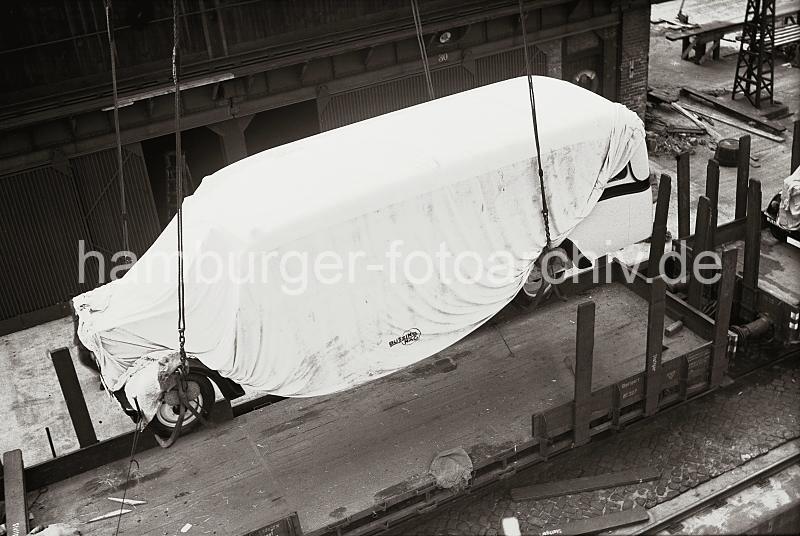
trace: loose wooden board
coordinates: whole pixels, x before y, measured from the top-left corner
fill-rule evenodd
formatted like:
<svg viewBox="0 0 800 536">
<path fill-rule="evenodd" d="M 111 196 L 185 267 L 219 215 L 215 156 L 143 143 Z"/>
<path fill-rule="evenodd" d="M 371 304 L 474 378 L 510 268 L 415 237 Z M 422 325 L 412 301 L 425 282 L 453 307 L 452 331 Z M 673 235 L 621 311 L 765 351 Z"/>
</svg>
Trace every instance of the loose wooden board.
<svg viewBox="0 0 800 536">
<path fill-rule="evenodd" d="M 623 471 L 579 478 L 545 483 L 511 489 L 511 498 L 516 501 L 525 500 L 538 500 L 553 497 L 635 484 L 660 478 L 661 472 L 653 468 L 641 468 Z"/>
</svg>

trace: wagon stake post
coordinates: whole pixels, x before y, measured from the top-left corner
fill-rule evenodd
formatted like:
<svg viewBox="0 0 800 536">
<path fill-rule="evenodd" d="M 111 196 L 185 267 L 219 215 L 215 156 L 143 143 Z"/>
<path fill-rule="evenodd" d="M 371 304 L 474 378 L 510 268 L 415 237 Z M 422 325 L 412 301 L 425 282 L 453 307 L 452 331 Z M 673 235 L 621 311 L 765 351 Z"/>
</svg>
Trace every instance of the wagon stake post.
<svg viewBox="0 0 800 536">
<path fill-rule="evenodd" d="M 717 308 L 715 317 L 713 347 L 711 358 L 710 388 L 714 388 L 720 385 L 727 370 L 729 357 L 728 348 L 728 332 L 730 324 L 731 312 L 736 275 L 738 252 L 735 247 L 728 247 L 723 251 L 721 273 L 717 295 Z"/>
<path fill-rule="evenodd" d="M 647 330 L 646 347 L 645 392 L 645 415 L 650 416 L 657 411 L 661 392 L 662 380 L 662 354 L 664 330 L 665 304 L 665 296 L 666 290 L 665 283 L 662 277 L 658 276 L 653 281 L 650 288 L 651 292 L 649 302 Z"/>
<path fill-rule="evenodd" d="M 671 177 L 666 174 L 662 174 L 659 182 L 658 195 L 650 243 L 650 250 L 648 264 L 648 276 L 651 278 L 657 276 L 659 272 L 661 260 L 664 254 L 664 250 L 666 239 L 668 211 L 671 192 Z"/>
<path fill-rule="evenodd" d="M 592 416 L 592 380 L 595 316 L 595 302 L 589 301 L 579 305 L 577 315 L 576 350 L 576 358 L 574 384 L 573 419 L 573 441 L 575 446 L 585 445 L 590 439 L 590 424 Z"/>
</svg>

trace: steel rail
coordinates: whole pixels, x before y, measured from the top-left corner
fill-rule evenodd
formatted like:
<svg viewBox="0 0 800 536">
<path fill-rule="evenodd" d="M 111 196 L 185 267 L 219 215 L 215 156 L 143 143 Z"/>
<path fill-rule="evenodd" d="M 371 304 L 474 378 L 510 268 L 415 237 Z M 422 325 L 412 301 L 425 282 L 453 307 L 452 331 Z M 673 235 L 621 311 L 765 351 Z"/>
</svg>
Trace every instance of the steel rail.
<svg viewBox="0 0 800 536">
<path fill-rule="evenodd" d="M 713 506 L 720 501 L 756 484 L 760 481 L 772 476 L 799 462 L 800 462 L 800 452 L 795 452 L 726 487 L 719 490 L 682 509 L 667 515 L 660 519 L 656 519 L 641 527 L 637 527 L 631 534 L 635 535 L 646 534 L 657 534 L 696 514 Z"/>
</svg>

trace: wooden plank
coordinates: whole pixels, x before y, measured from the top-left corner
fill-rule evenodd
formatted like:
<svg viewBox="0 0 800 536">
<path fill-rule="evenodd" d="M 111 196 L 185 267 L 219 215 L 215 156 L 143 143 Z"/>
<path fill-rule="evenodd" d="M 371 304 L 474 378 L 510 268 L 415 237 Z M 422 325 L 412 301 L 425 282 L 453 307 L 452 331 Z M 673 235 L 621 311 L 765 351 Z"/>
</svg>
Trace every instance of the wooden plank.
<svg viewBox="0 0 800 536">
<path fill-rule="evenodd" d="M 711 221 L 709 225 L 709 234 L 708 239 L 709 249 L 712 249 L 712 245 L 715 244 L 715 238 L 718 221 L 719 203 L 719 162 L 715 159 L 709 159 L 707 166 L 707 174 L 705 195 L 709 200 L 711 208 Z"/>
<path fill-rule="evenodd" d="M 625 510 L 592 518 L 585 519 L 559 524 L 547 525 L 543 531 L 541 532 L 542 536 L 555 534 L 564 535 L 578 535 L 597 534 L 610 529 L 646 522 L 650 519 L 646 510 L 642 508 L 633 508 L 635 509 Z"/>
<path fill-rule="evenodd" d="M 664 250 L 667 231 L 667 223 L 669 203 L 671 194 L 671 177 L 666 174 L 662 174 L 660 178 L 658 192 L 655 214 L 651 236 L 648 266 L 648 273 L 649 277 L 656 277 L 659 273 L 661 260 L 664 255 Z"/>
<path fill-rule="evenodd" d="M 662 362 L 665 304 L 665 284 L 663 278 L 659 276 L 654 279 L 651 286 L 651 297 L 648 312 L 648 320 L 646 348 L 645 391 L 645 415 L 651 415 L 657 411 L 661 391 L 662 377 Z"/>
<path fill-rule="evenodd" d="M 678 239 L 686 239 L 691 233 L 690 228 L 690 154 L 687 150 L 676 156 L 677 164 L 677 180 L 678 184 L 677 188 L 678 204 Z"/>
<path fill-rule="evenodd" d="M 710 382 L 712 388 L 720 385 L 728 367 L 728 330 L 730 323 L 734 286 L 736 278 L 738 250 L 734 247 L 725 248 L 722 257 L 722 272 L 717 294 L 717 309 L 715 319 L 714 345 L 712 349 Z"/>
<path fill-rule="evenodd" d="M 786 129 L 778 123 L 768 121 L 757 115 L 747 113 L 738 109 L 734 108 L 715 98 L 688 87 L 682 87 L 679 94 L 687 96 L 704 103 L 709 104 L 715 108 L 731 115 L 748 123 L 752 122 L 758 124 L 768 132 L 774 134 L 778 135 Z"/>
<path fill-rule="evenodd" d="M 747 193 L 750 171 L 749 161 L 751 149 L 751 139 L 749 135 L 744 135 L 739 137 L 739 144 L 737 168 L 736 202 L 735 215 L 735 219 L 741 219 L 746 217 L 747 201 Z"/>
<path fill-rule="evenodd" d="M 673 32 L 669 32 L 665 34 L 666 39 L 672 41 L 689 37 L 704 36 L 712 36 L 720 34 L 731 33 L 739 29 L 743 24 L 741 20 L 716 20 L 696 27 Z"/>
<path fill-rule="evenodd" d="M 537 500 L 592 491 L 636 484 L 659 479 L 662 472 L 652 466 L 598 475 L 532 485 L 511 489 L 511 496 L 514 501 L 529 500 Z"/>
<path fill-rule="evenodd" d="M 761 183 L 757 180 L 751 180 L 748 192 L 747 221 L 745 232 L 745 247 L 742 280 L 742 288 L 740 306 L 741 310 L 740 315 L 744 321 L 751 321 L 757 317 L 757 306 L 759 271 L 761 243 Z"/>
<path fill-rule="evenodd" d="M 793 173 L 800 165 L 800 120 L 796 120 L 794 123 L 792 148 L 790 172 Z"/>
<path fill-rule="evenodd" d="M 22 451 L 18 449 L 3 453 L 3 474 L 6 526 L 8 536 L 26 536 L 29 530 L 28 515 L 28 510 Z"/>
<path fill-rule="evenodd" d="M 590 425 L 592 414 L 592 378 L 595 320 L 595 303 L 590 301 L 579 305 L 577 315 L 576 354 L 573 411 L 573 432 L 574 444 L 578 446 L 588 443 L 590 438 Z"/>
<path fill-rule="evenodd" d="M 697 215 L 696 220 L 692 254 L 690 260 L 687 258 L 689 266 L 685 267 L 686 272 L 690 275 L 687 301 L 691 306 L 699 309 L 702 301 L 702 285 L 698 279 L 690 276 L 695 272 L 692 268 L 695 260 L 700 254 L 709 250 L 710 240 L 710 228 L 712 220 L 712 210 L 710 201 L 706 196 L 701 196 L 698 201 Z"/>
<path fill-rule="evenodd" d="M 79 444 L 81 448 L 96 444 L 98 441 L 74 366 L 69 349 L 61 348 L 49 353 L 54 366 L 56 373 Z"/>
<path fill-rule="evenodd" d="M 679 103 L 676 102 L 671 104 L 672 108 L 676 110 L 695 124 L 699 128 L 704 131 L 707 132 L 716 138 L 721 137 L 713 134 L 709 126 L 701 122 L 695 115 L 688 111 Z"/>
<path fill-rule="evenodd" d="M 723 116 L 703 109 L 699 107 L 684 103 L 682 105 L 686 110 L 734 127 L 756 135 L 774 142 L 781 143 L 785 141 L 784 137 L 775 135 L 750 126 L 739 121 L 735 121 L 729 118 Z"/>
</svg>

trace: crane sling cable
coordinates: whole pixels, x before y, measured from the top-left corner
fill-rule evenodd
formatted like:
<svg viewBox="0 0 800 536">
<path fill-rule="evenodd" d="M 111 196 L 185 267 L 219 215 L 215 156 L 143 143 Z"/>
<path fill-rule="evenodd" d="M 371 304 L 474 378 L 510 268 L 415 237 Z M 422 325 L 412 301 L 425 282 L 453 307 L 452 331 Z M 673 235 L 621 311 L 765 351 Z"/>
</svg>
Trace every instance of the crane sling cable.
<svg viewBox="0 0 800 536">
<path fill-rule="evenodd" d="M 120 189 L 120 198 L 123 246 L 126 258 L 129 251 L 128 241 L 127 216 L 123 169 L 122 150 L 119 119 L 119 107 L 116 70 L 116 50 L 112 22 L 113 14 L 111 0 L 105 0 L 104 4 L 111 65 L 112 83 L 114 106 L 114 117 L 117 152 L 118 174 Z M 134 463 L 138 471 L 139 466 L 138 462 L 134 457 L 137 450 L 140 433 L 144 426 L 144 419 L 137 399 L 134 397 L 137 413 L 136 428 L 134 432 L 127 471 L 123 491 L 123 500 L 120 505 L 115 532 L 115 536 L 119 533 L 123 511 L 124 502 Z M 101 373 L 102 384 L 107 384 Z"/>
<path fill-rule="evenodd" d="M 529 91 L 530 105 L 534 135 L 537 157 L 538 175 L 542 201 L 542 214 L 546 236 L 546 251 L 552 249 L 552 243 L 549 224 L 549 213 L 548 209 L 541 157 L 541 151 L 538 127 L 535 98 L 532 75 L 529 58 L 529 53 L 527 40 L 526 17 L 523 7 L 523 0 L 518 1 L 519 6 L 522 35 L 524 59 Z"/>
<path fill-rule="evenodd" d="M 541 150 L 536 109 L 535 95 L 531 70 L 527 38 L 526 15 L 523 6 L 523 0 L 518 0 L 520 23 L 522 33 L 523 53 L 525 68 L 528 84 L 530 105 L 537 159 L 537 168 L 541 198 L 542 208 L 541 212 L 545 231 L 546 244 L 543 255 L 552 249 L 552 241 L 549 222 L 549 212 L 547 202 L 544 175 L 541 159 Z M 533 305 L 535 308 L 549 292 L 552 288 L 554 293 L 563 299 L 556 287 L 552 284 L 547 287 L 541 288 L 535 297 Z M 546 272 L 552 276 L 551 269 L 552 265 L 548 258 L 547 266 L 543 267 L 542 272 L 543 278 Z"/>
<path fill-rule="evenodd" d="M 174 375 L 179 411 L 178 418 L 172 430 L 170 437 L 165 440 L 157 434 L 153 434 L 161 448 L 167 448 L 174 444 L 181 433 L 187 410 L 201 422 L 206 425 L 206 421 L 199 408 L 194 408 L 188 398 L 189 391 L 186 379 L 189 369 L 189 364 L 185 349 L 185 332 L 186 326 L 185 303 L 184 268 L 183 201 L 184 196 L 183 187 L 183 160 L 181 140 L 179 69 L 180 59 L 179 51 L 180 37 L 178 20 L 179 16 L 177 0 L 173 0 L 173 30 L 172 75 L 174 86 L 175 129 L 175 159 L 177 247 L 178 319 L 177 323 L 180 363 Z M 166 403 L 163 399 L 166 393 L 162 393 L 162 403 Z"/>
<path fill-rule="evenodd" d="M 414 22 L 416 35 L 421 57 L 428 94 L 430 100 L 434 100 L 435 96 L 431 73 L 431 72 L 422 30 L 422 26 L 419 8 L 417 0 L 411 0 L 412 15 Z"/>
<path fill-rule="evenodd" d="M 121 215 L 122 235 L 122 240 L 123 248 L 126 260 L 130 263 L 129 250 L 128 219 L 127 212 L 122 150 L 119 116 L 119 109 L 118 88 L 116 72 L 116 44 L 114 38 L 114 31 L 112 21 L 112 17 L 111 0 L 105 0 L 105 11 L 111 68 L 112 80 L 113 106 L 113 112 L 116 144 L 117 172 L 120 192 L 119 194 Z"/>
</svg>

